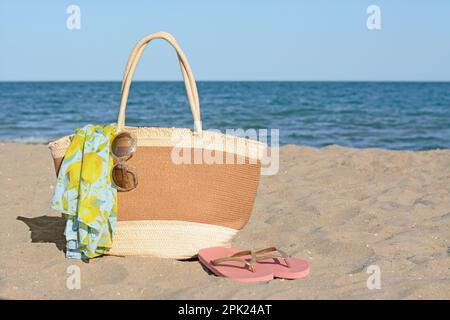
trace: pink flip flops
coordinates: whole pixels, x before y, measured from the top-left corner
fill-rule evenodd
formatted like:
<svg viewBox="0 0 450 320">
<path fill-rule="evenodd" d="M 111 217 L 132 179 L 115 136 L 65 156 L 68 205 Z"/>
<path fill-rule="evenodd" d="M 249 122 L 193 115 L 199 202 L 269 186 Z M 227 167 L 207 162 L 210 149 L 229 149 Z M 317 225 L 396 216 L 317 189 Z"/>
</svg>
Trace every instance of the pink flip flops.
<svg viewBox="0 0 450 320">
<path fill-rule="evenodd" d="M 198 259 L 202 264 L 216 275 L 242 282 L 251 282 L 268 281 L 274 278 L 295 279 L 306 277 L 309 273 L 309 265 L 307 261 L 291 257 L 281 250 L 275 247 L 271 247 L 253 252 L 249 250 L 244 250 L 237 248 L 213 247 L 211 248 L 201 249 L 198 253 Z"/>
</svg>

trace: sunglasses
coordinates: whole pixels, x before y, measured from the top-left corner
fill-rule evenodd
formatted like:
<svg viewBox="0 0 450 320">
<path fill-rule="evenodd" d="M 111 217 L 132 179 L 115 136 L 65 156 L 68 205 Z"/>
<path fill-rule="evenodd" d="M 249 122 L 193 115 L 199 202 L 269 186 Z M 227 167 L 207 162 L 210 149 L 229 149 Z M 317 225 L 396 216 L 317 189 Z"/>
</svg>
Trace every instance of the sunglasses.
<svg viewBox="0 0 450 320">
<path fill-rule="evenodd" d="M 111 171 L 111 179 L 115 186 L 118 191 L 129 191 L 136 188 L 138 182 L 137 177 L 136 168 L 126 165 L 126 161 L 130 159 L 135 152 L 137 147 L 136 140 L 130 133 L 126 132 L 121 132 L 115 136 L 111 143 L 111 152 L 114 159 L 115 163 Z"/>
</svg>

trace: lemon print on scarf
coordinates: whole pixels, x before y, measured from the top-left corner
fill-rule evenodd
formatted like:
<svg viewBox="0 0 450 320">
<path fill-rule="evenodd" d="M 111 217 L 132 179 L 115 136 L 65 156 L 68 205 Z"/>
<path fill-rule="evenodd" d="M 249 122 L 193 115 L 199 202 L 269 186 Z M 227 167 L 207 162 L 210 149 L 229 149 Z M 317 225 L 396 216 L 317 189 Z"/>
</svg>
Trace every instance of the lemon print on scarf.
<svg viewBox="0 0 450 320">
<path fill-rule="evenodd" d="M 83 198 L 80 202 L 80 209 L 79 216 L 83 222 L 84 221 L 88 225 L 95 221 L 100 215 L 101 213 L 100 204 L 99 199 L 95 196 L 91 196 L 93 197 L 89 197 Z"/>
<path fill-rule="evenodd" d="M 69 189 L 74 188 L 78 188 L 81 169 L 81 163 L 79 162 L 74 162 L 70 164 L 67 170 L 67 174 L 69 175 Z"/>
<path fill-rule="evenodd" d="M 103 161 L 101 157 L 96 153 L 86 153 L 83 158 L 82 171 L 82 178 L 84 181 L 92 184 L 98 181 L 103 171 Z"/>
<path fill-rule="evenodd" d="M 84 137 L 78 134 L 79 130 L 78 128 L 65 154 L 65 158 L 69 159 L 79 151 L 81 151 L 82 153 L 84 141 Z"/>
</svg>

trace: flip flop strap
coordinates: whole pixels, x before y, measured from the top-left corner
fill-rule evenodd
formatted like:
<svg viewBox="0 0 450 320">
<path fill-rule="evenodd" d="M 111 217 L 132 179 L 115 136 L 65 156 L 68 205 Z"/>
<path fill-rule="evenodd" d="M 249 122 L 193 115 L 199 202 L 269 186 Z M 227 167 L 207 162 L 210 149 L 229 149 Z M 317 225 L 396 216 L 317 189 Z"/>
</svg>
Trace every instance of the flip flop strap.
<svg viewBox="0 0 450 320">
<path fill-rule="evenodd" d="M 255 252 L 256 260 L 256 262 L 269 259 L 277 259 L 282 258 L 288 268 L 291 268 L 291 265 L 289 261 L 289 255 L 285 252 L 275 247 L 267 247 L 269 248 L 262 249 Z M 270 255 L 271 252 L 275 252 L 271 254 Z"/>
<path fill-rule="evenodd" d="M 236 253 L 229 257 L 225 257 L 212 260 L 211 259 L 211 264 L 215 266 L 219 266 L 225 262 L 240 262 L 244 264 L 251 272 L 256 272 L 255 269 L 254 265 L 256 262 L 256 258 L 255 253 L 254 253 L 249 250 L 244 250 L 246 251 L 241 251 Z M 239 258 L 239 256 L 244 256 L 247 255 L 251 255 L 251 259 L 247 259 Z"/>
</svg>

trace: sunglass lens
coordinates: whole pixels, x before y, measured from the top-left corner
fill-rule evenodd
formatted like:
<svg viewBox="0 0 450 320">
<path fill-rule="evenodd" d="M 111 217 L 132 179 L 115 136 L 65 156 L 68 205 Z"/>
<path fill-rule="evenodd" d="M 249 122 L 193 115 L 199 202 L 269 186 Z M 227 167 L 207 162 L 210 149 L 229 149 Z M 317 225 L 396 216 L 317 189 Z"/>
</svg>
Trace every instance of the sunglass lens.
<svg viewBox="0 0 450 320">
<path fill-rule="evenodd" d="M 135 140 L 130 134 L 126 133 L 119 133 L 113 140 L 111 144 L 111 150 L 114 156 L 118 157 L 119 158 L 123 158 L 129 156 L 134 152 L 135 152 L 136 146 Z"/>
<path fill-rule="evenodd" d="M 137 179 L 136 170 L 123 164 L 118 164 L 113 167 L 112 172 L 112 179 L 115 185 L 119 188 L 124 191 L 128 191 L 134 189 L 137 185 Z"/>
</svg>

